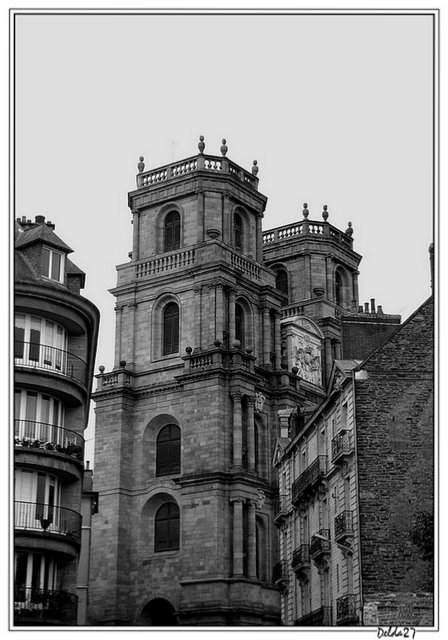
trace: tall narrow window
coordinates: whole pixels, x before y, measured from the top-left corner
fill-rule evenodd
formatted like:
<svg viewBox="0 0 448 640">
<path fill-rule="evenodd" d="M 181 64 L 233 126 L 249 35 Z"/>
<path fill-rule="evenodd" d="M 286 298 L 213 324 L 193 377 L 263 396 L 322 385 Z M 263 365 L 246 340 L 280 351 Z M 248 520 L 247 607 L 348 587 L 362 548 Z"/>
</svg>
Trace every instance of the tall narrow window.
<svg viewBox="0 0 448 640">
<path fill-rule="evenodd" d="M 288 276 L 286 271 L 287 270 L 281 269 L 277 271 L 276 276 L 276 287 L 279 291 L 283 293 L 285 297 L 288 297 Z"/>
<path fill-rule="evenodd" d="M 179 549 L 180 529 L 179 507 L 173 502 L 165 502 L 158 510 L 155 517 L 155 552 L 174 550 Z"/>
<path fill-rule="evenodd" d="M 170 424 L 163 427 L 159 433 L 157 438 L 156 453 L 156 476 L 162 476 L 180 473 L 181 451 L 181 445 L 180 430 L 178 426 L 174 424 Z"/>
<path fill-rule="evenodd" d="M 179 249 L 180 247 L 180 213 L 176 211 L 172 211 L 168 213 L 165 219 L 165 231 L 164 235 L 165 241 L 165 246 L 164 248 L 166 252 Z"/>
<path fill-rule="evenodd" d="M 238 213 L 234 213 L 234 244 L 235 248 L 239 251 L 243 251 L 243 222 L 241 217 Z"/>
<path fill-rule="evenodd" d="M 177 304 L 171 301 L 165 308 L 163 315 L 163 355 L 175 353 L 179 352 L 179 308 Z"/>
<path fill-rule="evenodd" d="M 237 303 L 235 306 L 235 338 L 240 341 L 242 347 L 244 343 L 245 334 L 244 327 L 244 311 L 241 305 Z"/>
</svg>

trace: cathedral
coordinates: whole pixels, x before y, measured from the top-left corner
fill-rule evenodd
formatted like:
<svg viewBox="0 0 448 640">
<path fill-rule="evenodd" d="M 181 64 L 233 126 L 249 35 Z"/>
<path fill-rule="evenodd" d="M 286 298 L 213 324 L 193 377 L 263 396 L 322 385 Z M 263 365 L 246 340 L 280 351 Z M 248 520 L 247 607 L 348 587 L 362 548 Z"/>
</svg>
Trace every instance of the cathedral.
<svg viewBox="0 0 448 640">
<path fill-rule="evenodd" d="M 319 433 L 301 461 L 301 447 L 295 455 L 302 478 L 291 499 L 290 484 L 299 477 L 290 472 L 288 446 L 301 437 L 316 414 L 325 415 L 329 394 L 365 359 L 400 329 L 400 316 L 385 313 L 374 299 L 360 305 L 358 293 L 358 268 L 362 257 L 354 249 L 354 231 L 350 221 L 344 232 L 330 223 L 327 205 L 316 215 L 303 204 L 302 220 L 264 231 L 261 223 L 268 198 L 260 192 L 257 160 L 249 171 L 230 160 L 224 139 L 218 155 L 208 155 L 202 135 L 195 156 L 147 171 L 141 156 L 134 190 L 127 195 L 133 223 L 133 245 L 128 262 L 117 266 L 117 285 L 110 291 L 116 298 L 115 360 L 112 372 L 100 367 L 94 398 L 96 417 L 94 490 L 98 493 L 98 512 L 93 516 L 88 621 L 92 625 L 167 626 L 273 626 L 306 620 L 311 624 L 333 624 L 331 617 L 312 617 L 312 595 L 293 595 L 290 582 L 296 578 L 290 564 L 293 549 L 288 524 L 296 507 L 303 517 L 311 499 L 326 500 L 316 481 L 330 472 Z M 328 611 L 333 606 L 332 580 L 327 576 L 315 589 Z M 318 530 L 332 529 L 327 520 Z M 350 624 L 363 618 L 352 614 Z M 338 414 L 348 410 L 338 403 Z"/>
</svg>

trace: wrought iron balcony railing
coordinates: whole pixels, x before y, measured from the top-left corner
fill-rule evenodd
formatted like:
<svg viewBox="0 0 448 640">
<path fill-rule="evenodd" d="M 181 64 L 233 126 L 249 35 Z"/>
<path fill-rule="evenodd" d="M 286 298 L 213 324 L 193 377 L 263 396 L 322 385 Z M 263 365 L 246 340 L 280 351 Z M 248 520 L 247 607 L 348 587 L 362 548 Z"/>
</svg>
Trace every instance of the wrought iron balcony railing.
<svg viewBox="0 0 448 640">
<path fill-rule="evenodd" d="M 16 530 L 24 530 L 39 533 L 43 532 L 63 537 L 75 543 L 79 543 L 81 538 L 81 528 L 82 518 L 81 514 L 73 510 L 54 505 L 42 503 L 15 501 L 15 510 L 14 525 Z"/>
<path fill-rule="evenodd" d="M 348 594 L 337 599 L 336 604 L 336 624 L 339 625 L 355 624 L 358 622 L 358 618 L 356 610 L 356 596 L 353 594 Z"/>
<path fill-rule="evenodd" d="M 353 536 L 353 511 L 345 510 L 335 517 L 334 523 L 335 537 L 335 542 L 340 542 L 348 538 Z"/>
<path fill-rule="evenodd" d="M 14 623 L 17 625 L 34 623 L 41 625 L 48 624 L 70 626 L 76 625 L 78 599 L 76 595 L 62 590 L 50 590 L 33 588 L 15 587 L 14 592 Z"/>
<path fill-rule="evenodd" d="M 310 550 L 310 556 L 315 559 L 323 554 L 327 554 L 331 553 L 330 529 L 321 529 L 317 534 L 313 535 L 311 539 Z"/>
<path fill-rule="evenodd" d="M 332 626 L 332 610 L 331 606 L 323 606 L 300 618 L 295 620 L 294 626 Z"/>
<path fill-rule="evenodd" d="M 295 504 L 311 490 L 318 485 L 326 474 L 327 470 L 327 455 L 320 455 L 306 468 L 292 484 L 292 500 Z"/>
<path fill-rule="evenodd" d="M 14 356 L 16 365 L 26 367 L 59 373 L 78 381 L 85 385 L 87 382 L 87 366 L 86 362 L 77 356 L 67 351 L 57 348 L 35 343 L 19 341 L 14 341 Z"/>
<path fill-rule="evenodd" d="M 339 461 L 343 456 L 348 455 L 353 452 L 353 447 L 351 433 L 350 431 L 340 431 L 332 440 L 332 462 L 335 463 Z"/>
<path fill-rule="evenodd" d="M 298 571 L 305 568 L 309 566 L 310 562 L 310 548 L 308 544 L 303 544 L 294 550 L 291 565 L 294 571 Z"/>
<path fill-rule="evenodd" d="M 28 420 L 20 420 L 16 419 L 14 422 L 15 432 L 14 444 L 30 450 L 36 449 L 50 451 L 71 456 L 82 462 L 84 458 L 84 439 L 80 434 L 56 425 Z"/>
</svg>

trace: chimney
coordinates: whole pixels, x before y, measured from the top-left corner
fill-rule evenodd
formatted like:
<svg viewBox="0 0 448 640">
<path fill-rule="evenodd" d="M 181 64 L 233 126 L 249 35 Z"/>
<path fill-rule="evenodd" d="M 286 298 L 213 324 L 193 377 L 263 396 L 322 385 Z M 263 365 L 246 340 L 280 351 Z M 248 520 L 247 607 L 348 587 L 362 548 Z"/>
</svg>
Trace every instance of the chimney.
<svg viewBox="0 0 448 640">
<path fill-rule="evenodd" d="M 365 313 L 369 313 L 369 305 L 367 301 L 365 304 L 364 302 L 365 312 Z"/>
<path fill-rule="evenodd" d="M 382 305 L 378 305 L 377 310 L 378 315 L 383 315 Z"/>
<path fill-rule="evenodd" d="M 374 312 L 375 314 L 375 299 L 372 298 L 370 301 L 370 307 L 372 315 Z"/>
<path fill-rule="evenodd" d="M 35 218 L 35 223 L 41 225 L 45 223 L 45 216 L 41 215 L 36 215 Z"/>
</svg>

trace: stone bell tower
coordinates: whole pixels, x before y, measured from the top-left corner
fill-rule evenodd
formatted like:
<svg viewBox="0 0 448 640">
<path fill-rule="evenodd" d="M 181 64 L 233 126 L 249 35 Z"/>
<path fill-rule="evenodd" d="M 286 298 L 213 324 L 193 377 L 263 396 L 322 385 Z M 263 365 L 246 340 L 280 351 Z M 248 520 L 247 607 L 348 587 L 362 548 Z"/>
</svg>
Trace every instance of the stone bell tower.
<svg viewBox="0 0 448 640">
<path fill-rule="evenodd" d="M 249 173 L 229 159 L 224 139 L 218 156 L 206 154 L 202 135 L 197 156 L 147 171 L 142 157 L 138 166 L 137 188 L 128 195 L 133 218 L 133 246 L 129 262 L 117 267 L 118 281 L 112 292 L 116 299 L 116 339 L 114 371 L 100 370 L 96 394 L 95 490 L 99 492 L 99 510 L 93 529 L 90 623 L 109 625 L 271 625 L 279 623 L 279 589 L 272 580 L 277 551 L 277 533 L 273 522 L 276 482 L 271 462 L 280 409 L 297 406 L 301 395 L 297 376 L 281 366 L 281 315 L 282 293 L 276 286 L 275 273 L 263 264 L 263 237 L 261 223 L 267 198 L 258 191 L 257 162 Z"/>
</svg>

